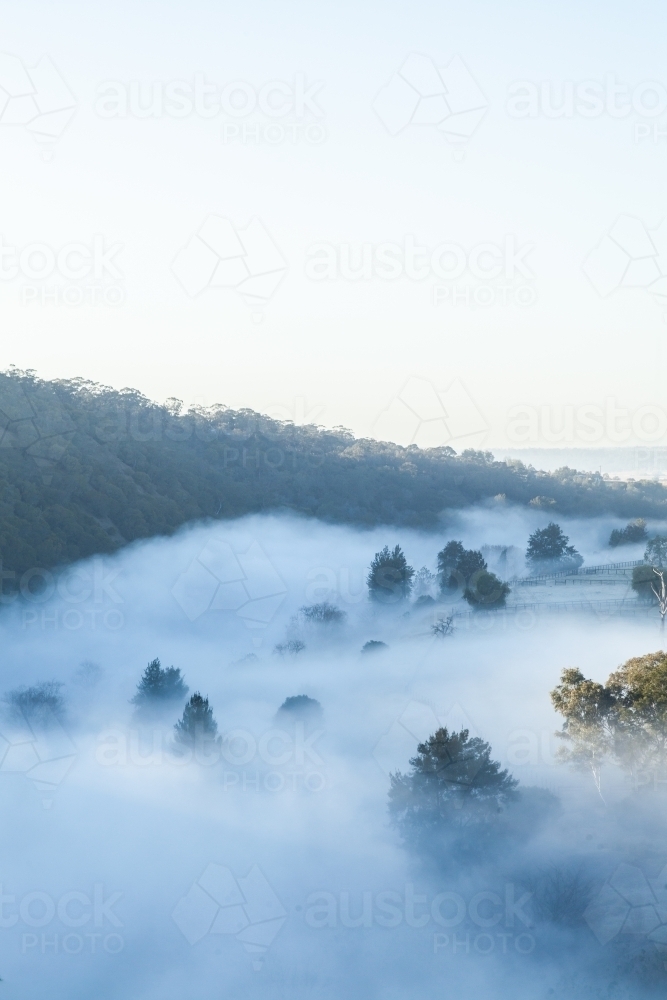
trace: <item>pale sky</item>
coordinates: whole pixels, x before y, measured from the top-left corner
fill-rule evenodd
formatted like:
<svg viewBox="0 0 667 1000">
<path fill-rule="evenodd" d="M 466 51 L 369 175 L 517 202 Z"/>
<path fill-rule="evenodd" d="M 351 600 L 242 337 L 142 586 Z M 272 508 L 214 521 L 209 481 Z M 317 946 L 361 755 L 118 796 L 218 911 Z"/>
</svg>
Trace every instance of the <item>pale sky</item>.
<svg viewBox="0 0 667 1000">
<path fill-rule="evenodd" d="M 133 385 L 152 398 L 227 404 L 419 444 L 554 445 L 664 444 L 667 440 L 667 406 L 663 407 L 667 305 L 667 193 L 667 75 L 663 5 L 491 3 L 267 3 L 41 3 L 25 0 L 3 9 L 0 107 L 2 364 L 36 369 L 45 378 L 81 376 L 119 388 Z"/>
</svg>

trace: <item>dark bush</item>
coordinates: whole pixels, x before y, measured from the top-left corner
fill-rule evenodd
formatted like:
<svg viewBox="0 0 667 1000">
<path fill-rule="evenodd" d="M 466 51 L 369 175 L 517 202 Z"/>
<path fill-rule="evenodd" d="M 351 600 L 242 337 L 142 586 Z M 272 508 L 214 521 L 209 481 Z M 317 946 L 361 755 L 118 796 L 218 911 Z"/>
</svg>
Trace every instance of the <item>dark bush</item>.
<svg viewBox="0 0 667 1000">
<path fill-rule="evenodd" d="M 388 648 L 387 644 L 381 641 L 377 640 L 368 640 L 364 645 L 361 650 L 362 654 L 366 654 L 380 651 Z"/>
</svg>

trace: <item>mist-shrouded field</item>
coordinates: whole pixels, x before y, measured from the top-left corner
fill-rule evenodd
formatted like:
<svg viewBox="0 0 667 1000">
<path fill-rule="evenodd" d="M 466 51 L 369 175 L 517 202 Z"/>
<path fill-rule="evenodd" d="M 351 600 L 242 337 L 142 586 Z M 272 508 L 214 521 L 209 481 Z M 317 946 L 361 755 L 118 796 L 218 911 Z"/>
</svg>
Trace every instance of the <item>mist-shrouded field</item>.
<svg viewBox="0 0 667 1000">
<path fill-rule="evenodd" d="M 411 565 L 434 570 L 436 554 L 450 537 L 476 547 L 497 544 L 521 548 L 545 514 L 478 509 L 459 515 L 438 535 L 380 528 L 365 532 L 294 518 L 264 516 L 196 527 L 70 567 L 3 609 L 0 624 L 6 690 L 60 681 L 63 714 L 23 725 L 5 706 L 0 776 L 2 856 L 13 860 L 3 871 L 1 989 L 11 998 L 349 997 L 657 997 L 666 959 L 659 946 L 667 924 L 667 815 L 660 787 L 638 795 L 614 766 L 603 768 L 600 794 L 591 776 L 556 761 L 558 718 L 548 698 L 564 667 L 578 666 L 586 676 L 601 682 L 624 661 L 665 645 L 656 609 L 625 615 L 593 610 L 550 614 L 541 609 L 513 613 L 514 586 L 505 611 L 456 616 L 465 603 L 452 600 L 454 632 L 440 639 L 431 632 L 442 605 L 369 602 L 365 579 L 370 560 L 384 544 L 401 544 Z M 469 860 L 424 855 L 405 846 L 387 811 L 390 772 L 406 771 L 419 743 L 441 726 L 467 730 L 491 743 L 493 757 L 542 803 L 517 834 L 505 833 Z M 222 740 L 184 755 L 175 751 L 173 727 L 186 699 L 145 721 L 130 703 L 146 665 L 155 658 L 180 669 L 190 690 L 208 696 Z M 604 545 L 614 521 L 560 521 L 588 564 L 613 561 Z M 327 600 L 347 614 L 339 624 L 309 624 L 298 609 Z M 287 696 L 316 698 L 322 714 L 278 712 Z M 387 646 L 361 654 L 369 639 Z M 641 557 L 627 546 L 622 559 Z"/>
</svg>

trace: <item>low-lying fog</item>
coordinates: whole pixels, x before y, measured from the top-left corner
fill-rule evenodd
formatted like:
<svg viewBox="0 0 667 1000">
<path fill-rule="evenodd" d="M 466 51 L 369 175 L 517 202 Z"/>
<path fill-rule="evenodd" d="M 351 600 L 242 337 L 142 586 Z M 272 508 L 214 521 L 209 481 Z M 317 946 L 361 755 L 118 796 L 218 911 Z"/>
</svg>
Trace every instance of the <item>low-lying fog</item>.
<svg viewBox="0 0 667 1000">
<path fill-rule="evenodd" d="M 545 513 L 493 508 L 454 515 L 446 528 L 433 536 L 390 527 L 365 531 L 272 515 L 192 528 L 172 538 L 147 542 L 45 578 L 46 591 L 19 598 L 2 609 L 3 692 L 60 681 L 63 711 L 20 716 L 15 695 L 4 706 L 0 784 L 2 803 L 1 990 L 10 998 L 127 999 L 342 997 L 393 1000 L 440 995 L 479 998 L 657 996 L 665 957 L 645 916 L 651 906 L 667 926 L 665 807 L 660 789 L 639 798 L 613 767 L 603 771 L 601 798 L 591 777 L 554 761 L 561 722 L 548 698 L 564 667 L 576 666 L 598 682 L 629 658 L 664 646 L 657 613 L 637 617 L 484 615 L 440 639 L 430 633 L 435 609 L 370 604 L 364 582 L 371 558 L 384 545 L 401 545 L 411 566 L 435 569 L 437 551 L 452 537 L 471 547 L 510 545 L 524 551 L 529 532 L 551 520 Z M 468 729 L 491 744 L 493 756 L 525 786 L 539 786 L 557 797 L 525 834 L 506 837 L 472 860 L 435 862 L 404 847 L 386 809 L 390 770 L 406 770 L 419 742 L 441 726 Z M 146 721 L 129 704 L 147 664 L 155 658 L 180 669 L 190 692 L 208 696 L 223 741 L 192 757 L 173 753 L 173 729 L 186 699 Z M 605 548 L 614 520 L 558 521 L 588 564 L 641 557 L 642 547 Z M 347 613 L 343 624 L 321 625 L 292 620 L 301 607 L 327 600 Z M 322 714 L 277 713 L 287 696 L 316 698 Z M 361 654 L 368 640 L 384 642 L 387 647 Z M 627 934 L 626 910 L 635 914 L 634 935 Z M 625 879 L 625 897 L 610 888 Z"/>
</svg>

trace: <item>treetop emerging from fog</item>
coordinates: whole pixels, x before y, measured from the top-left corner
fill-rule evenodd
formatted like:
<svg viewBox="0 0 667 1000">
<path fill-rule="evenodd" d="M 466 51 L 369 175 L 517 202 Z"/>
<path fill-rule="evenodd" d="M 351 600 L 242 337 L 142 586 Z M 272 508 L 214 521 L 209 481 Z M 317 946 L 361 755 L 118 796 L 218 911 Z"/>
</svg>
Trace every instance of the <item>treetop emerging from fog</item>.
<svg viewBox="0 0 667 1000">
<path fill-rule="evenodd" d="M 625 483 L 565 468 L 550 475 L 513 460 L 495 462 L 490 452 L 468 450 L 459 456 L 449 447 L 426 449 L 352 437 L 349 431 L 274 420 L 249 410 L 234 411 L 222 405 L 184 409 L 179 399 L 158 405 L 133 389 L 116 390 L 81 379 L 42 381 L 31 372 L 12 370 L 0 376 L 0 423 L 4 429 L 0 454 L 0 545 L 4 571 L 18 575 L 4 578 L 7 593 L 19 584 L 21 574 L 32 566 L 46 568 L 116 549 L 137 539 L 170 534 L 189 521 L 210 518 L 230 518 L 263 511 L 291 511 L 329 522 L 438 528 L 443 511 L 482 502 L 528 505 L 537 498 L 547 497 L 553 514 L 590 516 L 608 513 L 627 518 L 667 516 L 667 490 L 657 482 Z"/>
<path fill-rule="evenodd" d="M 184 699 L 189 689 L 182 679 L 180 669 L 172 667 L 162 668 L 159 659 L 156 658 L 148 664 L 137 687 L 137 692 L 130 701 L 140 710 L 144 710 Z"/>
<path fill-rule="evenodd" d="M 544 529 L 537 529 L 530 535 L 526 555 L 527 560 L 534 568 L 555 570 L 560 569 L 575 569 L 582 565 L 583 559 L 574 547 L 569 544 L 569 539 L 558 524 L 551 522 Z"/>
</svg>

